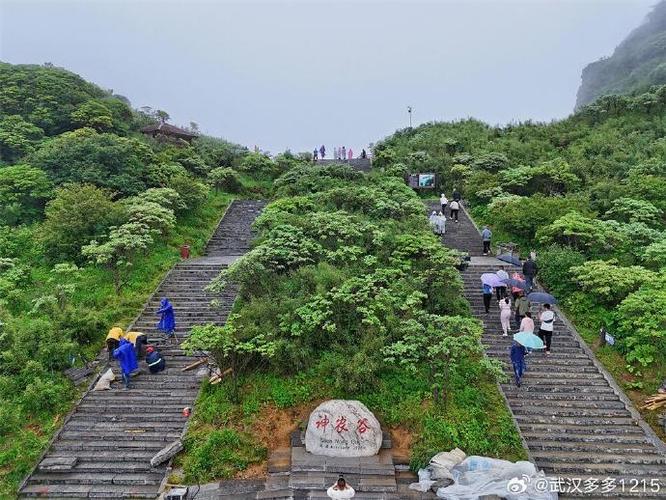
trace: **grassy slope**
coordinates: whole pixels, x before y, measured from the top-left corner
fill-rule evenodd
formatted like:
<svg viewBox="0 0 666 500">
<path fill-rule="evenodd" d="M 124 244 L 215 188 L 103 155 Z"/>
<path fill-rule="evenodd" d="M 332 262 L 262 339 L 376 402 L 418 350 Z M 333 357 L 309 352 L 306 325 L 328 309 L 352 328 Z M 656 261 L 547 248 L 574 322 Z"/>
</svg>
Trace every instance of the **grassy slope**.
<svg viewBox="0 0 666 500">
<path fill-rule="evenodd" d="M 110 321 L 125 324 L 133 320 L 164 275 L 179 259 L 179 246 L 185 242 L 190 244 L 193 255 L 200 254 L 232 197 L 227 193 L 211 194 L 205 205 L 195 211 L 182 216 L 177 225 L 166 239 L 156 243 L 146 255 L 137 260 L 121 296 L 115 295 L 110 274 L 105 270 L 94 267 L 85 268 L 74 302 L 87 305 L 92 308 L 109 310 Z M 19 483 L 28 472 L 74 402 L 76 393 L 72 390 L 72 397 L 60 413 L 36 416 L 24 425 L 19 432 L 5 436 L 0 444 L 0 498 L 12 498 Z M 48 275 L 49 268 L 36 262 L 32 272 L 36 278 Z M 96 354 L 100 346 L 91 346 L 91 357 Z M 99 332 L 100 345 L 107 332 Z"/>
</svg>

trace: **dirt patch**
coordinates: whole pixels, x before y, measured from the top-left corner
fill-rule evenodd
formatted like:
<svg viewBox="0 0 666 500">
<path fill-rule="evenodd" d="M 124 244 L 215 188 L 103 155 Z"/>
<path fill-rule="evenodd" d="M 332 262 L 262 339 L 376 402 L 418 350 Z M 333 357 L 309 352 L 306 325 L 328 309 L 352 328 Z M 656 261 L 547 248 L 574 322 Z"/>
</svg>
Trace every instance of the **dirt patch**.
<svg viewBox="0 0 666 500">
<path fill-rule="evenodd" d="M 306 422 L 310 414 L 323 400 L 309 402 L 298 406 L 281 409 L 272 404 L 263 406 L 248 431 L 267 449 L 267 454 L 270 458 L 271 452 L 279 448 L 289 448 L 291 435 L 301 422 Z M 266 462 L 250 466 L 236 475 L 237 479 L 249 479 L 266 477 Z"/>
<path fill-rule="evenodd" d="M 389 429 L 392 445 L 392 450 L 394 454 L 405 456 L 409 456 L 413 437 L 412 433 L 404 427 L 397 426 Z"/>
</svg>

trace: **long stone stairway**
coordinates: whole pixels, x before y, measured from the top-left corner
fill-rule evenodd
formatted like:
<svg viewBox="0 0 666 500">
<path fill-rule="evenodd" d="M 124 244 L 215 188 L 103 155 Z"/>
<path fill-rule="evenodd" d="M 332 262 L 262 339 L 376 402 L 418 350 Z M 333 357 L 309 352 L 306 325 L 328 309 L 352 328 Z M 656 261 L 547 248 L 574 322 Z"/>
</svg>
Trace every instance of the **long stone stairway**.
<svg viewBox="0 0 666 500">
<path fill-rule="evenodd" d="M 210 323 L 223 324 L 231 308 L 236 295 L 234 290 L 228 290 L 216 297 L 222 307 L 213 309 L 209 306 L 213 297 L 205 290 L 211 279 L 235 259 L 248 250 L 251 238 L 251 224 L 265 205 L 260 201 L 233 201 L 206 248 L 205 257 L 180 262 L 167 275 L 132 326 L 133 330 L 147 332 L 150 343 L 158 348 L 165 358 L 167 370 L 154 375 L 147 372 L 144 361 L 139 361 L 143 372 L 132 379 L 130 390 L 123 390 L 122 384 L 114 383 L 109 391 L 88 391 L 70 415 L 33 472 L 25 481 L 18 493 L 22 497 L 69 498 L 156 498 L 167 469 L 166 464 L 151 469 L 150 459 L 158 451 L 182 435 L 187 419 L 183 414 L 183 408 L 194 404 L 199 386 L 196 370 L 185 372 L 180 370 L 197 359 L 183 353 L 177 344 L 166 343 L 156 328 L 158 306 L 161 297 L 168 297 L 174 305 L 177 325 L 176 335 L 181 342 L 193 326 Z"/>
<path fill-rule="evenodd" d="M 502 337 L 497 300 L 493 299 L 489 313 L 485 314 L 480 277 L 482 273 L 504 269 L 510 272 L 518 268 L 491 257 L 478 257 L 483 245 L 478 231 L 465 212 L 461 211 L 458 225 L 447 223 L 447 232 L 443 239 L 444 245 L 461 250 L 469 250 L 472 257 L 470 265 L 462 274 L 465 295 L 471 305 L 473 313 L 484 325 L 483 343 L 489 356 L 504 362 L 508 380 L 501 387 L 527 448 L 531 460 L 559 484 L 562 492 L 559 498 L 624 498 L 637 496 L 643 498 L 666 498 L 666 457 L 664 444 L 642 419 L 631 403 L 558 309 L 550 356 L 536 351 L 527 357 L 528 368 L 520 388 L 513 383 L 509 360 L 511 337 Z M 538 329 L 537 310 L 533 308 L 534 319 Z M 512 321 L 513 333 L 517 330 Z"/>
</svg>

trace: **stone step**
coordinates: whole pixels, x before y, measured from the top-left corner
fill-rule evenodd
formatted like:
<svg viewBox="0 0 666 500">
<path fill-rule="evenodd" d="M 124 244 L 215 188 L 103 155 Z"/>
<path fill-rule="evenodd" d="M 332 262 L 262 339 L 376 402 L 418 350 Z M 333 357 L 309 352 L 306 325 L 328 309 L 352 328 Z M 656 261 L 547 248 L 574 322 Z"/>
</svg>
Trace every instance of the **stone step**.
<svg viewBox="0 0 666 500">
<path fill-rule="evenodd" d="M 119 473 L 112 471 L 107 473 L 95 472 L 60 472 L 38 473 L 33 475 L 29 480 L 29 484 L 68 485 L 93 485 L 102 484 L 125 485 L 150 485 L 159 486 L 162 479 L 162 473 L 152 473 L 144 471 L 140 473 L 131 473 L 127 472 Z"/>
<path fill-rule="evenodd" d="M 653 478 L 666 477 L 666 466 L 658 464 L 654 465 L 623 463 L 572 463 L 567 460 L 562 461 L 558 460 L 549 461 L 543 460 L 536 460 L 538 467 L 542 469 L 548 474 L 555 474 L 559 475 L 565 473 L 586 475 L 593 474 L 622 475 L 637 477 L 644 477 Z"/>
<path fill-rule="evenodd" d="M 623 443 L 608 439 L 604 442 L 594 441 L 553 441 L 549 441 L 529 439 L 529 446 L 531 450 L 543 451 L 566 452 L 577 452 L 597 455 L 598 454 L 621 455 L 627 453 L 633 455 L 638 455 L 647 454 L 655 457 L 656 449 L 645 441 L 639 444 Z"/>
<path fill-rule="evenodd" d="M 635 425 L 633 419 L 629 417 L 605 417 L 601 415 L 593 417 L 589 416 L 582 417 L 570 416 L 543 415 L 537 414 L 514 414 L 515 418 L 519 425 L 525 422 L 530 423 L 538 423 L 545 424 L 557 421 L 562 424 L 591 426 L 594 425 Z"/>
<path fill-rule="evenodd" d="M 63 455 L 63 451 L 85 450 L 89 451 L 94 450 L 115 450 L 121 453 L 125 450 L 138 450 L 145 451 L 150 450 L 155 452 L 165 447 L 164 444 L 160 442 L 142 441 L 114 441 L 112 434 L 107 440 L 81 441 L 76 440 L 58 439 L 54 444 L 54 449 L 60 452 L 59 455 Z"/>
<path fill-rule="evenodd" d="M 558 460 L 567 462 L 572 465 L 577 463 L 592 464 L 645 465 L 655 465 L 664 466 L 663 470 L 666 472 L 666 459 L 655 452 L 654 448 L 640 453 L 627 452 L 622 454 L 613 454 L 602 451 L 589 452 L 591 451 L 555 450 L 550 450 L 538 449 L 532 450 L 533 457 L 537 462 Z"/>
<path fill-rule="evenodd" d="M 599 426 L 594 424 L 586 425 L 575 424 L 559 422 L 557 419 L 550 419 L 546 422 L 531 422 L 527 419 L 519 424 L 521 431 L 528 435 L 537 435 L 542 436 L 538 439 L 546 439 L 551 435 L 559 433 L 565 433 L 573 439 L 578 439 L 579 436 L 593 435 L 598 436 L 602 439 L 608 439 L 608 436 L 616 436 L 620 439 L 625 437 L 630 438 L 645 438 L 641 428 L 633 423 L 622 423 L 618 425 L 613 425 Z"/>
<path fill-rule="evenodd" d="M 624 404 L 620 401 L 599 401 L 577 400 L 550 400 L 538 399 L 522 400 L 518 398 L 509 399 L 512 408 L 524 408 L 563 409 L 608 410 L 616 410 L 627 411 Z"/>
<path fill-rule="evenodd" d="M 154 485 L 125 485 L 103 484 L 73 485 L 62 485 L 30 484 L 21 490 L 21 495 L 27 497 L 60 498 L 145 498 L 156 499 L 158 487 Z"/>
</svg>

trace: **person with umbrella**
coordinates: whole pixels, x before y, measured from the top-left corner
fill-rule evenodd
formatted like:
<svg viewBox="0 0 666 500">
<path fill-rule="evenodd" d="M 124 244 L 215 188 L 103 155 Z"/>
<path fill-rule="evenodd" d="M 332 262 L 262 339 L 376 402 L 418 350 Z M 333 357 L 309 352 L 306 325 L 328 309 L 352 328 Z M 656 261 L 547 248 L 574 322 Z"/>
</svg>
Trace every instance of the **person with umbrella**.
<svg viewBox="0 0 666 500">
<path fill-rule="evenodd" d="M 534 279 L 538 271 L 537 263 L 533 260 L 531 254 L 527 260 L 523 263 L 522 270 L 525 277 L 528 292 L 532 290 L 534 285 Z"/>
<path fill-rule="evenodd" d="M 555 313 L 551 310 L 551 306 L 548 302 L 543 305 L 543 310 L 539 314 L 540 326 L 538 335 L 544 343 L 546 347 L 545 353 L 549 355 L 551 351 L 551 344 L 554 327 Z"/>
<path fill-rule="evenodd" d="M 161 317 L 157 325 L 158 330 L 163 332 L 167 339 L 175 336 L 175 326 L 176 328 L 175 317 L 173 307 L 168 298 L 165 297 L 161 299 L 159 310 L 157 312 Z"/>
</svg>

